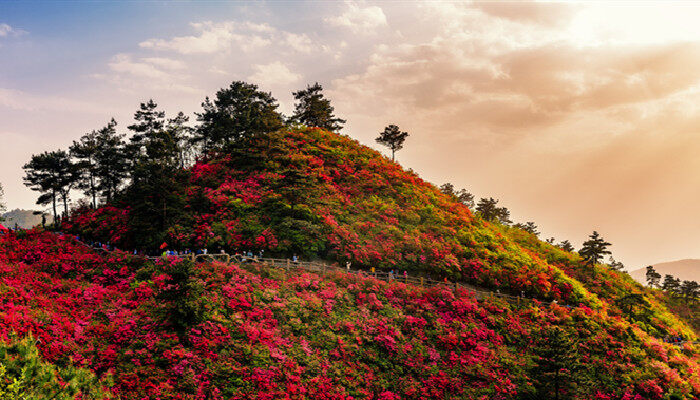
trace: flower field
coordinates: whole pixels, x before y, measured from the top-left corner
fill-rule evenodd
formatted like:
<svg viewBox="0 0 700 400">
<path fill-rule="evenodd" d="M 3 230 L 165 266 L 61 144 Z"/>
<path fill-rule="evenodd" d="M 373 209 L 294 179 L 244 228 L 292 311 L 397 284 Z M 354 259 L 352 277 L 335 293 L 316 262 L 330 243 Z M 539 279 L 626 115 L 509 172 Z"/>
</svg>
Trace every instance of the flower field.
<svg viewBox="0 0 700 400">
<path fill-rule="evenodd" d="M 94 373 L 93 385 L 105 386 L 113 397 L 128 399 L 414 399 L 445 398 L 482 399 L 534 399 L 549 391 L 549 377 L 540 360 L 552 350 L 569 353 L 541 340 L 549 329 L 556 327 L 577 343 L 576 362 L 571 364 L 562 393 L 584 399 L 637 399 L 692 398 L 700 393 L 696 348 L 676 347 L 658 341 L 622 319 L 588 307 L 532 306 L 517 308 L 495 301 L 479 302 L 466 292 L 440 288 L 424 289 L 341 273 L 321 277 L 305 273 L 273 271 L 254 265 L 245 267 L 215 263 L 197 264 L 173 259 L 151 262 L 123 253 L 95 253 L 71 237 L 32 231 L 24 235 L 0 235 L 0 337 L 6 342 L 14 335 L 36 337 L 42 359 L 58 368 L 80 368 Z"/>
</svg>

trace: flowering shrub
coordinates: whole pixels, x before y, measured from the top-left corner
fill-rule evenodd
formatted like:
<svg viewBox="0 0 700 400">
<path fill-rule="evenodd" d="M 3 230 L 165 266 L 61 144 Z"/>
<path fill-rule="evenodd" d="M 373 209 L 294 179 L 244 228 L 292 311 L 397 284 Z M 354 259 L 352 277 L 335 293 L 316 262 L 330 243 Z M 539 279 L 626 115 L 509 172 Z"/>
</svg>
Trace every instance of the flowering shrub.
<svg viewBox="0 0 700 400">
<path fill-rule="evenodd" d="M 319 276 L 298 271 L 284 272 L 253 265 L 195 264 L 168 259 L 152 263 L 125 253 L 95 253 L 70 237 L 30 231 L 25 237 L 0 234 L 0 340 L 6 341 L 16 332 L 19 336 L 34 335 L 42 358 L 53 365 L 88 369 L 99 379 L 114 378 L 113 396 L 125 399 L 411 399 L 442 398 L 487 399 L 544 398 L 537 384 L 538 334 L 545 327 L 558 326 L 577 341 L 578 359 L 583 367 L 576 372 L 577 383 L 568 385 L 568 395 L 583 399 L 661 399 L 671 394 L 691 399 L 700 395 L 696 347 L 678 348 L 653 339 L 635 325 L 607 313 L 605 308 L 542 306 L 513 307 L 497 300 L 478 301 L 468 292 L 440 287 L 425 289 L 343 273 Z"/>
</svg>

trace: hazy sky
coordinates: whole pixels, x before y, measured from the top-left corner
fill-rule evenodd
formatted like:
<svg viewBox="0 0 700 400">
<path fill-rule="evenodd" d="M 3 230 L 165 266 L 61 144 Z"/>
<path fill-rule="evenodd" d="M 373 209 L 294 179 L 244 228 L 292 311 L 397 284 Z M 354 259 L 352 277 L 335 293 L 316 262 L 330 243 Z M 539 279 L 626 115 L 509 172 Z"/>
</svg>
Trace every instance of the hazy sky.
<svg viewBox="0 0 700 400">
<path fill-rule="evenodd" d="M 234 80 L 248 80 L 275 94 L 286 114 L 292 110 L 291 92 L 319 80 L 340 116 L 349 120 L 343 132 L 375 148 L 374 137 L 389 123 L 395 123 L 412 134 L 397 159 L 436 185 L 450 181 L 480 197 L 493 196 L 510 209 L 514 221 L 536 221 L 543 234 L 580 244 L 594 228 L 613 244 L 614 255 L 632 269 L 662 261 L 700 257 L 700 7 L 700 3 L 604 2 L 599 3 L 389 2 L 274 1 L 246 3 L 167 1 L 134 2 L 4 1 L 0 3 L 0 175 L 9 208 L 32 208 L 36 195 L 22 185 L 22 166 L 33 153 L 67 147 L 75 138 L 116 118 L 124 132 L 140 102 L 152 97 L 171 115 L 181 110 L 192 115 L 205 97 Z"/>
</svg>

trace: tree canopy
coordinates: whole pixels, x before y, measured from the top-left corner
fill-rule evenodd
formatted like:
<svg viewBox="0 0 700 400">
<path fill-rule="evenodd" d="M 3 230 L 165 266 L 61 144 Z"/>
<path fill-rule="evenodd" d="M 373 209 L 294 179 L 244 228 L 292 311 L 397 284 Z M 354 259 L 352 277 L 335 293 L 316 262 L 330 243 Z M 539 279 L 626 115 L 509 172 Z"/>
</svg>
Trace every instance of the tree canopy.
<svg viewBox="0 0 700 400">
<path fill-rule="evenodd" d="M 334 132 L 340 131 L 346 120 L 337 117 L 333 114 L 334 108 L 330 103 L 329 99 L 325 98 L 322 92 L 323 87 L 317 82 L 312 85 L 308 85 L 306 89 L 298 91 L 293 93 L 294 99 L 297 100 L 295 107 L 295 111 L 289 121 L 299 123 L 310 127 L 317 127 Z"/>
<path fill-rule="evenodd" d="M 278 105 L 276 100 L 271 94 L 259 90 L 257 85 L 235 80 L 229 87 L 218 91 L 213 102 L 208 96 L 202 104 L 203 111 L 197 114 L 197 119 L 200 123 L 192 139 L 193 142 L 202 146 L 204 151 L 224 149 L 238 141 L 278 130 L 284 126 L 282 115 L 277 112 Z"/>
<path fill-rule="evenodd" d="M 401 131 L 399 127 L 392 124 L 385 127 L 384 131 L 380 132 L 379 136 L 376 138 L 376 142 L 382 145 L 387 147 L 391 150 L 392 154 L 392 160 L 395 160 L 395 152 L 401 150 L 406 139 L 409 135 L 407 132 Z"/>
</svg>

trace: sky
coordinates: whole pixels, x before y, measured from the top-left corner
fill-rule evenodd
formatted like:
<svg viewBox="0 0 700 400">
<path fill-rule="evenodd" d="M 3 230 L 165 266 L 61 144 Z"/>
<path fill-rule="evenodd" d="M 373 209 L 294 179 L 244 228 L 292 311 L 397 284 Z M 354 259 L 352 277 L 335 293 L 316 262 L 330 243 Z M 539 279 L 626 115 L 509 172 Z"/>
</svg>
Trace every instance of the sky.
<svg viewBox="0 0 700 400">
<path fill-rule="evenodd" d="M 83 134 L 101 127 L 114 117 L 124 133 L 140 102 L 153 98 L 170 116 L 182 111 L 194 118 L 204 99 L 237 79 L 254 83 L 280 100 L 280 110 L 289 115 L 293 108 L 292 92 L 318 81 L 339 115 L 348 121 L 342 132 L 388 154 L 373 140 L 388 123 L 397 124 L 410 135 L 397 161 L 436 185 L 449 182 L 480 197 L 494 197 L 510 210 L 514 222 L 535 221 L 544 238 L 568 239 L 578 247 L 594 229 L 612 244 L 613 255 L 631 270 L 655 263 L 700 256 L 700 23 L 700 2 L 608 2 L 276 1 L 242 2 L 206 1 L 4 1 L 0 1 L 0 176 L 8 208 L 33 208 L 37 194 L 22 185 L 22 166 L 34 153 L 66 148 Z"/>
</svg>

